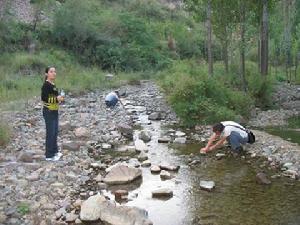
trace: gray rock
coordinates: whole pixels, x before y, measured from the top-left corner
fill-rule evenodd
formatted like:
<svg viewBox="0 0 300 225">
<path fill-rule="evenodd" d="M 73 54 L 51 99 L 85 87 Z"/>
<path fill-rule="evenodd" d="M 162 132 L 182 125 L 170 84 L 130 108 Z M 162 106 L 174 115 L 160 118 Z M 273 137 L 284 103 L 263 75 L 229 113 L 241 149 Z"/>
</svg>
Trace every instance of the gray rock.
<svg viewBox="0 0 300 225">
<path fill-rule="evenodd" d="M 26 152 L 22 152 L 19 154 L 18 161 L 22 162 L 29 163 L 33 162 L 33 154 Z"/>
<path fill-rule="evenodd" d="M 225 157 L 226 155 L 223 153 L 217 153 L 216 156 L 217 159 L 219 160 Z"/>
<path fill-rule="evenodd" d="M 146 153 L 142 151 L 138 156 L 138 160 L 141 162 L 147 160 L 148 158 L 147 154 Z"/>
<path fill-rule="evenodd" d="M 151 141 L 151 136 L 150 132 L 146 131 L 142 131 L 139 135 L 139 139 L 144 140 L 142 141 L 147 142 Z"/>
<path fill-rule="evenodd" d="M 185 144 L 186 142 L 186 137 L 179 137 L 175 138 L 176 139 L 172 142 L 179 144 Z"/>
<path fill-rule="evenodd" d="M 267 185 L 271 184 L 271 182 L 268 178 L 266 174 L 262 172 L 261 172 L 257 174 L 256 177 L 256 181 L 258 184 Z"/>
<path fill-rule="evenodd" d="M 142 162 L 141 166 L 144 167 L 150 167 L 151 165 L 151 164 L 150 160 L 146 160 Z"/>
<path fill-rule="evenodd" d="M 152 197 L 155 198 L 168 198 L 173 197 L 173 191 L 167 188 L 163 188 L 153 191 L 152 192 Z"/>
<path fill-rule="evenodd" d="M 176 131 L 175 136 L 178 137 L 184 137 L 186 134 L 185 133 L 180 131 Z"/>
<path fill-rule="evenodd" d="M 80 148 L 81 143 L 79 142 L 72 141 L 68 142 L 64 142 L 62 145 L 62 149 L 65 150 L 74 151 L 78 151 Z"/>
<path fill-rule="evenodd" d="M 66 220 L 65 221 L 69 223 L 72 222 L 74 222 L 78 217 L 79 216 L 73 213 L 67 213 L 66 216 Z"/>
<path fill-rule="evenodd" d="M 100 219 L 101 213 L 102 208 L 99 206 L 103 205 L 101 204 L 107 201 L 106 200 L 105 197 L 104 197 L 99 194 L 98 195 L 92 196 L 82 203 L 81 208 L 80 215 L 80 219 L 83 221 L 95 221 Z"/>
<path fill-rule="evenodd" d="M 114 185 L 117 184 L 124 184 L 129 183 L 141 177 L 142 175 L 142 173 L 140 169 L 134 168 L 129 167 L 125 165 L 118 165 L 114 167 L 113 167 L 103 180 L 106 184 Z"/>
<path fill-rule="evenodd" d="M 118 124 L 118 129 L 121 134 L 127 138 L 131 139 L 132 141 L 133 137 L 133 128 L 130 126 L 126 124 L 120 124 L 119 126 Z"/>
<path fill-rule="evenodd" d="M 150 169 L 152 173 L 160 173 L 161 170 L 159 166 L 155 165 L 152 165 Z"/>
<path fill-rule="evenodd" d="M 169 143 L 171 140 L 171 138 L 169 137 L 161 137 L 158 139 L 158 143 Z"/>
<path fill-rule="evenodd" d="M 176 166 L 165 164 L 161 164 L 160 167 L 162 170 L 173 171 L 178 171 L 180 167 L 181 166 Z"/>
<path fill-rule="evenodd" d="M 148 151 L 148 147 L 147 146 L 142 140 L 138 139 L 136 140 L 135 141 L 135 147 L 137 152 L 139 152 Z"/>
<path fill-rule="evenodd" d="M 148 118 L 150 120 L 161 120 L 161 114 L 158 112 L 154 112 L 150 114 Z"/>
<path fill-rule="evenodd" d="M 172 178 L 170 173 L 164 170 L 163 169 L 160 173 L 160 175 L 161 179 L 165 180 L 170 179 Z"/>
<path fill-rule="evenodd" d="M 202 190 L 211 191 L 213 190 L 215 186 L 215 182 L 213 181 L 200 181 L 200 187 Z"/>
<path fill-rule="evenodd" d="M 75 136 L 79 138 L 86 138 L 90 136 L 90 133 L 88 129 L 83 127 L 78 127 L 80 128 L 76 128 L 75 131 Z"/>
</svg>

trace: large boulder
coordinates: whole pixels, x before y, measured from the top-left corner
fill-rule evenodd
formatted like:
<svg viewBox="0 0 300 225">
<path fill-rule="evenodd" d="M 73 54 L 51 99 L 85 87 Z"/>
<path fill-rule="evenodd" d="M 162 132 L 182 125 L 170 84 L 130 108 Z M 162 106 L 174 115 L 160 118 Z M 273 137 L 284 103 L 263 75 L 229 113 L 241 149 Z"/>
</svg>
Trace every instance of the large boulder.
<svg viewBox="0 0 300 225">
<path fill-rule="evenodd" d="M 100 219 L 101 213 L 101 207 L 106 200 L 105 197 L 102 196 L 98 194 L 99 195 L 91 196 L 90 198 L 83 202 L 81 206 L 80 219 L 84 221 L 95 221 Z"/>
<path fill-rule="evenodd" d="M 102 220 L 105 224 L 118 225 L 152 225 L 153 223 L 148 219 L 148 215 L 147 211 L 135 207 L 121 206 L 117 206 L 113 203 L 107 200 L 102 196 L 98 194 L 98 195 L 91 197 L 82 204 L 81 208 L 80 217 L 82 221 L 89 221 Z"/>
<path fill-rule="evenodd" d="M 142 176 L 142 172 L 140 169 L 129 167 L 126 165 L 117 165 L 111 169 L 103 180 L 106 184 L 114 185 L 119 184 L 124 184 L 129 183 L 141 177 Z"/>
</svg>

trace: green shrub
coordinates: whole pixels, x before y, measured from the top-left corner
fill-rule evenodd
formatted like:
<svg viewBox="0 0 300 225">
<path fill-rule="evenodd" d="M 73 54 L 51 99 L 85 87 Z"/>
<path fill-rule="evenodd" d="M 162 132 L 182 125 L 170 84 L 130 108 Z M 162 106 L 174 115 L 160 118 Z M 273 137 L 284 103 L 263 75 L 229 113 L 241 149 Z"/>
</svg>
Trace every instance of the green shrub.
<svg viewBox="0 0 300 225">
<path fill-rule="evenodd" d="M 197 65 L 195 63 L 187 61 L 181 62 L 176 61 L 172 68 L 159 75 L 163 80 L 161 83 L 162 88 L 164 89 L 168 96 L 171 104 L 176 112 L 186 125 L 193 125 L 198 123 L 215 122 L 222 120 L 234 120 L 238 114 L 247 117 L 253 104 L 253 100 L 248 96 L 241 92 L 231 87 L 227 87 L 219 77 L 221 74 L 210 79 L 207 74 L 207 65 L 203 64 Z"/>
</svg>

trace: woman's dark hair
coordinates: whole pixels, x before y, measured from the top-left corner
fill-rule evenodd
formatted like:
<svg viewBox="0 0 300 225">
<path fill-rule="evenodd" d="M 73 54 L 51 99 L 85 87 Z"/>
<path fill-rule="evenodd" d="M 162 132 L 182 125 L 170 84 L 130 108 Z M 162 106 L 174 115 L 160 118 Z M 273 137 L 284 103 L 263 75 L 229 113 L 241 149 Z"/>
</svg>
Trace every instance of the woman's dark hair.
<svg viewBox="0 0 300 225">
<path fill-rule="evenodd" d="M 217 123 L 213 125 L 213 129 L 212 127 L 214 134 L 216 131 L 221 132 L 224 130 L 225 126 L 221 123 Z"/>
<path fill-rule="evenodd" d="M 52 66 L 48 66 L 47 68 L 46 66 L 45 73 L 48 74 L 48 73 L 51 68 L 55 68 Z M 47 79 L 47 75 L 45 75 L 45 77 L 44 81 L 48 80 Z"/>
</svg>

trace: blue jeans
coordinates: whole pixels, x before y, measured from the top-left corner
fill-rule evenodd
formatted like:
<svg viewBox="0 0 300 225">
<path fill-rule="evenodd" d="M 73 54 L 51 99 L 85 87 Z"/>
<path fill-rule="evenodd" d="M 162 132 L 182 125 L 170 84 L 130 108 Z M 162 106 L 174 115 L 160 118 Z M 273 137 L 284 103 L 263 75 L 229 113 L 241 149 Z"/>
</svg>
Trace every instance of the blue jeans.
<svg viewBox="0 0 300 225">
<path fill-rule="evenodd" d="M 45 121 L 46 127 L 46 154 L 45 152 L 46 158 L 50 158 L 54 156 L 58 151 L 57 141 L 58 131 L 58 111 L 56 110 L 50 110 L 44 107 L 43 110 L 43 116 Z"/>
<path fill-rule="evenodd" d="M 233 131 L 227 138 L 227 140 L 229 143 L 231 147 L 231 150 L 235 152 L 239 152 L 241 148 L 242 143 L 243 144 L 246 144 L 248 141 L 248 137 L 244 138 L 237 132 Z"/>
</svg>

